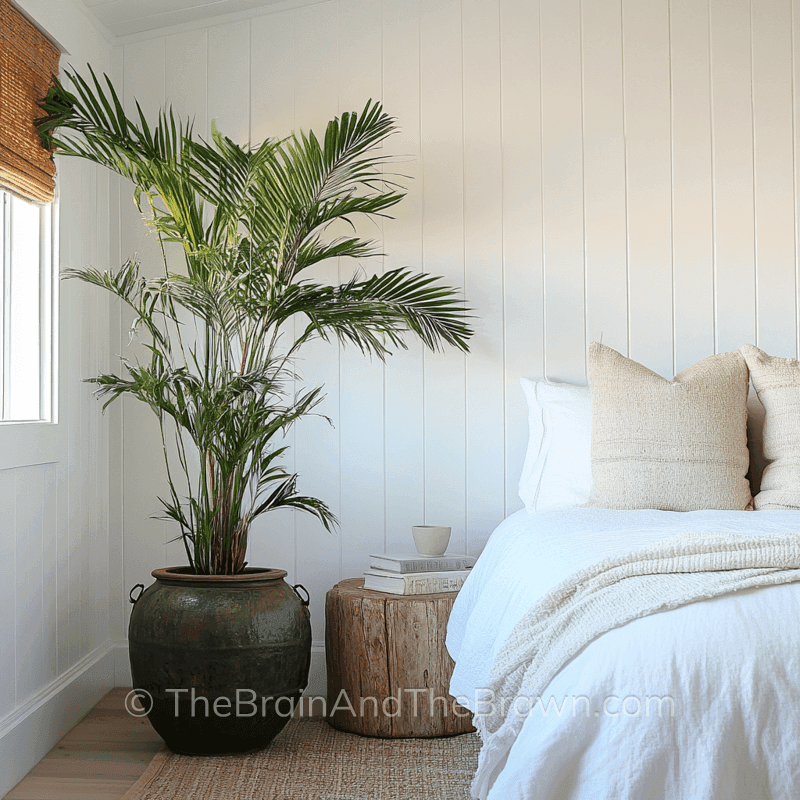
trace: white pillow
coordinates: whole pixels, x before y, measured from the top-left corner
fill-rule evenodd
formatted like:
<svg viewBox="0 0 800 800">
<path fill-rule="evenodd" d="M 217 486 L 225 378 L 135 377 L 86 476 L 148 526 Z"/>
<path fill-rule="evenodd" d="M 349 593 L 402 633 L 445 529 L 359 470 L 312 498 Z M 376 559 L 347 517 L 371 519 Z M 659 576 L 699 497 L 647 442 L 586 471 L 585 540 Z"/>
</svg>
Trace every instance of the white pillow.
<svg viewBox="0 0 800 800">
<path fill-rule="evenodd" d="M 792 358 L 771 357 L 754 345 L 744 345 L 740 350 L 747 362 L 752 380 L 764 412 L 761 442 L 761 455 L 763 459 L 763 471 L 759 487 L 753 489 L 756 510 L 784 509 L 796 509 L 800 508 L 800 422 L 800 361 Z M 751 472 L 753 472 L 753 447 L 751 442 Z"/>
<path fill-rule="evenodd" d="M 545 511 L 582 505 L 588 501 L 592 487 L 591 456 L 591 431 L 592 409 L 589 387 L 520 378 L 520 382 L 528 402 L 529 414 L 529 443 L 519 483 L 519 495 L 529 512 Z"/>
</svg>

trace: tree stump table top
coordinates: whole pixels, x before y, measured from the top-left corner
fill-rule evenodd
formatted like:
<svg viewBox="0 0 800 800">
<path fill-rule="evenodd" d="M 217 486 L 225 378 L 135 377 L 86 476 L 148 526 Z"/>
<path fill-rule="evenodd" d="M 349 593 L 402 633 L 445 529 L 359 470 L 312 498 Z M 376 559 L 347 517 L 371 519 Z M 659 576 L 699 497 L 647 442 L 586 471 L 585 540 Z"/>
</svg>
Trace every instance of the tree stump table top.
<svg viewBox="0 0 800 800">
<path fill-rule="evenodd" d="M 449 693 L 449 683 L 454 664 L 445 647 L 446 624 L 457 592 L 417 595 L 396 595 L 363 589 L 363 579 L 348 579 L 337 584 L 326 595 L 326 641 L 328 722 L 337 729 L 380 738 L 405 738 L 448 736 L 473 731 L 470 712 L 456 703 Z"/>
</svg>

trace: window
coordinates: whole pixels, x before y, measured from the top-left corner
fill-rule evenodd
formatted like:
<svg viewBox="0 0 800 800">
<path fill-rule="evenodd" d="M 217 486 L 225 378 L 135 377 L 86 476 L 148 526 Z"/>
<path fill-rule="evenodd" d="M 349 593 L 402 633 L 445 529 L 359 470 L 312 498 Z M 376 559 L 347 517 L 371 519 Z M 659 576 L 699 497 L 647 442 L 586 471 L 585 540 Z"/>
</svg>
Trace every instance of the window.
<svg viewBox="0 0 800 800">
<path fill-rule="evenodd" d="M 0 250 L 2 266 L 2 307 L 0 311 L 0 421 L 54 421 L 53 383 L 54 361 L 53 357 L 54 267 L 54 202 L 41 206 L 28 203 L 6 192 L 0 191 L 2 207 L 2 225 L 0 229 Z"/>
</svg>

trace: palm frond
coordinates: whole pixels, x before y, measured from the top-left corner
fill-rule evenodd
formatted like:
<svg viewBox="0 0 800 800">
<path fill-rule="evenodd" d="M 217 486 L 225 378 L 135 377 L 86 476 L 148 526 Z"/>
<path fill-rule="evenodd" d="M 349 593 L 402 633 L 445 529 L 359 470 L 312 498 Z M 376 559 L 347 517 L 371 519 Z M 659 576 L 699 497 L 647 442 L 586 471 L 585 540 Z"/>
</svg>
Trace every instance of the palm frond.
<svg viewBox="0 0 800 800">
<path fill-rule="evenodd" d="M 315 338 L 343 343 L 382 358 L 413 335 L 434 351 L 449 346 L 468 351 L 469 311 L 458 292 L 435 277 L 401 268 L 331 286 L 305 278 L 313 265 L 333 259 L 358 259 L 382 255 L 380 245 L 358 234 L 358 219 L 384 219 L 405 194 L 388 170 L 389 156 L 380 146 L 398 127 L 378 102 L 368 101 L 361 112 L 346 112 L 328 124 L 321 139 L 311 130 L 253 145 L 236 143 L 213 126 L 209 142 L 194 136 L 191 121 L 179 120 L 168 107 L 150 119 L 135 100 L 129 115 L 108 77 L 100 79 L 89 67 L 89 79 L 71 71 L 47 93 L 38 127 L 43 143 L 61 153 L 103 165 L 133 182 L 133 196 L 162 245 L 163 275 L 143 278 L 136 260 L 126 261 L 118 270 L 68 269 L 63 274 L 106 290 L 133 309 L 132 335 L 139 336 L 147 354 L 144 361 L 122 358 L 120 374 L 106 373 L 90 379 L 104 407 L 125 394 L 147 404 L 158 418 L 170 492 L 159 499 L 162 517 L 178 525 L 191 566 L 200 573 L 235 573 L 243 570 L 250 526 L 257 516 L 282 507 L 313 514 L 328 531 L 339 523 L 324 502 L 298 491 L 299 476 L 284 467 L 286 432 L 303 417 L 320 414 L 322 386 L 296 391 L 295 359 L 303 345 Z M 169 267 L 166 242 L 182 244 L 185 272 Z M 353 234 L 333 238 L 328 233 L 348 223 Z M 290 335 L 294 318 L 301 320 L 298 334 Z"/>
</svg>

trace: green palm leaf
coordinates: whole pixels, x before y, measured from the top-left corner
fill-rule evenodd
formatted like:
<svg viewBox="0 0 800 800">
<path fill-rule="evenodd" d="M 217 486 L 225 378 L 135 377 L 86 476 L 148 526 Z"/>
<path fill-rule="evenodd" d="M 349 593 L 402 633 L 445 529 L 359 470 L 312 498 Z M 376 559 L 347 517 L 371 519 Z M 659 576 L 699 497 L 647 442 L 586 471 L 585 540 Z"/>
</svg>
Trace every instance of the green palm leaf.
<svg viewBox="0 0 800 800">
<path fill-rule="evenodd" d="M 150 121 L 136 102 L 134 114 L 127 114 L 110 80 L 99 80 L 90 67 L 88 80 L 67 71 L 68 90 L 60 81 L 47 93 L 38 127 L 43 142 L 62 154 L 95 162 L 132 181 L 135 204 L 148 211 L 147 221 L 162 244 L 163 276 L 143 279 L 137 261 L 129 260 L 117 270 L 72 269 L 63 274 L 105 289 L 134 311 L 132 332 L 142 340 L 148 360 L 121 359 L 121 374 L 104 374 L 91 379 L 105 406 L 126 393 L 149 405 L 159 421 L 170 493 L 161 499 L 163 517 L 178 524 L 190 564 L 200 573 L 235 573 L 243 570 L 249 525 L 260 515 L 281 507 L 312 514 L 330 531 L 338 522 L 323 501 L 300 493 L 297 476 L 281 463 L 287 449 L 280 439 L 297 420 L 315 413 L 323 397 L 321 387 L 295 392 L 294 360 L 302 346 L 312 339 L 336 340 L 382 358 L 412 335 L 433 351 L 449 346 L 468 351 L 469 311 L 458 292 L 433 276 L 402 268 L 332 286 L 307 279 L 309 267 L 329 259 L 357 259 L 381 255 L 376 243 L 357 235 L 356 220 L 384 217 L 405 195 L 386 170 L 390 158 L 379 147 L 396 131 L 396 121 L 370 100 L 360 113 L 346 112 L 329 123 L 321 140 L 311 131 L 241 146 L 213 127 L 210 142 L 194 136 L 191 122 L 179 120 L 166 108 Z M 164 243 L 179 242 L 185 252 L 186 272 L 171 270 Z M 329 238 L 327 231 L 336 221 L 350 224 L 354 235 Z M 297 336 L 286 338 L 293 318 L 301 320 Z"/>
</svg>

